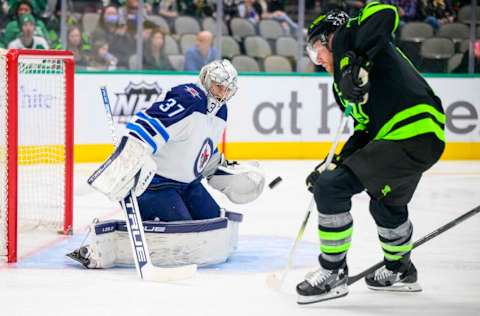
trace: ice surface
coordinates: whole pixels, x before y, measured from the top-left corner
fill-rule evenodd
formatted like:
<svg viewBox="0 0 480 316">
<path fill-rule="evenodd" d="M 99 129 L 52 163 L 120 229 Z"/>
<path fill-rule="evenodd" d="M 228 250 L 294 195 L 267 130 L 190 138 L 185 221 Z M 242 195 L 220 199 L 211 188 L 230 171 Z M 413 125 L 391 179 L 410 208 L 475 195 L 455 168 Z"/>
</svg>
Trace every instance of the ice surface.
<svg viewBox="0 0 480 316">
<path fill-rule="evenodd" d="M 22 236 L 21 258 L 18 264 L 0 267 L 0 315 L 199 315 L 335 315 L 480 315 L 480 214 L 474 217 L 414 250 L 413 259 L 419 271 L 419 281 L 425 291 L 418 293 L 387 293 L 371 292 L 361 280 L 350 287 L 350 294 L 344 298 L 304 307 L 296 305 L 294 288 L 306 272 L 315 268 L 318 251 L 315 212 L 311 219 L 295 258 L 294 267 L 288 275 L 281 294 L 270 290 L 264 282 L 268 274 L 283 269 L 289 251 L 305 213 L 311 196 L 305 189 L 304 178 L 315 165 L 316 161 L 267 161 L 261 162 L 267 174 L 267 183 L 280 175 L 284 180 L 272 190 L 268 189 L 257 201 L 246 205 L 232 205 L 216 193 L 212 192 L 225 208 L 244 213 L 244 221 L 241 225 L 239 249 L 229 262 L 200 270 L 193 279 L 169 284 L 143 282 L 139 280 L 134 269 L 122 268 L 100 271 L 86 270 L 63 256 L 81 243 L 87 226 L 93 218 L 121 218 L 122 214 L 117 206 L 83 184 L 95 165 L 76 165 L 75 234 L 67 237 L 42 233 L 35 237 Z M 414 226 L 414 239 L 419 238 L 480 204 L 480 162 L 441 162 L 425 175 L 410 206 L 410 213 Z M 374 223 L 368 211 L 368 196 L 362 193 L 353 199 L 354 232 L 352 246 L 348 256 L 350 272 L 354 275 L 380 260 L 381 252 Z"/>
</svg>

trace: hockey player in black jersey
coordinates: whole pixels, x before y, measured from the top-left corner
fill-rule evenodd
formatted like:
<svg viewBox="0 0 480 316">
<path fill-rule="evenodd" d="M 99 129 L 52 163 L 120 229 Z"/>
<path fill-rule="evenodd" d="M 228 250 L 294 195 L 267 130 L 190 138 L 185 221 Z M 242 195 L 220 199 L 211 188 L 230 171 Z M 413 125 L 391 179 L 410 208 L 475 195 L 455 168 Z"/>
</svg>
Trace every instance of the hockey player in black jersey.
<svg viewBox="0 0 480 316">
<path fill-rule="evenodd" d="M 398 26 L 399 16 L 394 6 L 371 2 L 361 10 L 358 17 L 350 18 L 342 11 L 331 11 L 317 18 L 309 27 L 307 51 L 313 62 L 324 67 L 334 78 L 334 95 L 342 111 L 348 108 L 354 120 L 354 132 L 334 161 L 334 168 L 320 164 L 306 179 L 308 188 L 314 195 L 319 214 L 318 229 L 320 244 L 319 269 L 306 275 L 305 280 L 297 285 L 298 304 L 307 304 L 348 295 L 348 271 L 346 257 L 351 242 L 353 222 L 350 212 L 352 196 L 366 190 L 370 197 L 370 212 L 375 221 L 386 265 L 365 278 L 368 287 L 375 290 L 404 291 L 422 291 L 417 282 L 417 271 L 410 258 L 413 227 L 409 219 L 407 206 L 423 173 L 438 161 L 444 149 L 444 131 L 445 117 L 440 100 L 410 62 L 392 42 L 392 35 Z"/>
</svg>

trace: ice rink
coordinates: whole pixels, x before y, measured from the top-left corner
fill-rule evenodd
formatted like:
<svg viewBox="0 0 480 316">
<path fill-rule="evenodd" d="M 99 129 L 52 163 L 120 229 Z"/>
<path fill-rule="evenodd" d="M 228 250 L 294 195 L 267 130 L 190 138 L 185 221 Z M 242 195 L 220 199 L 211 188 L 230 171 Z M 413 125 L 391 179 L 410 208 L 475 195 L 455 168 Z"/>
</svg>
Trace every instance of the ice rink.
<svg viewBox="0 0 480 316">
<path fill-rule="evenodd" d="M 122 213 L 116 205 L 89 188 L 84 182 L 95 165 L 76 165 L 75 170 L 75 228 L 73 236 L 50 235 L 48 239 L 39 238 L 33 246 L 24 241 L 18 264 L 0 266 L 0 315 L 196 315 L 276 315 L 403 315 L 480 315 L 480 214 L 473 217 L 414 250 L 412 258 L 419 271 L 419 281 L 423 288 L 421 293 L 382 293 L 369 291 L 362 280 L 352 285 L 348 297 L 308 306 L 296 305 L 295 286 L 307 271 L 316 268 L 319 249 L 316 230 L 316 214 L 313 213 L 301 244 L 295 256 L 294 268 L 290 271 L 281 293 L 273 291 L 266 286 L 265 279 L 271 273 L 283 269 L 289 251 L 300 225 L 311 197 L 304 184 L 305 177 L 318 162 L 304 161 L 262 161 L 269 182 L 279 175 L 284 179 L 274 190 L 267 189 L 257 201 L 246 205 L 233 205 L 214 192 L 224 208 L 244 214 L 244 220 L 240 227 L 240 240 L 238 250 L 227 263 L 200 269 L 193 279 L 166 284 L 140 281 L 134 269 L 86 270 L 63 255 L 79 246 L 89 224 L 95 216 L 101 219 L 122 218 Z M 421 237 L 480 204 L 480 162 L 445 162 L 438 164 L 423 177 L 410 207 L 410 215 L 414 225 L 414 240 Z M 355 197 L 353 202 L 354 232 L 352 246 L 348 256 L 350 274 L 356 274 L 380 260 L 382 255 L 373 220 L 368 211 L 369 197 L 364 193 Z M 29 239 L 28 235 L 21 240 Z"/>
</svg>

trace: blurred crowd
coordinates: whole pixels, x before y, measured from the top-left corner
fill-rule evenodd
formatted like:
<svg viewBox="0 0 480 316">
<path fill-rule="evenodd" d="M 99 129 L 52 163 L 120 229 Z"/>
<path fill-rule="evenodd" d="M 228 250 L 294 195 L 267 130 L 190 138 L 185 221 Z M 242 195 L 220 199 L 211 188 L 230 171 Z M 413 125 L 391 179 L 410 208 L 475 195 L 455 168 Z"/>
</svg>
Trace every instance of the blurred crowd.
<svg viewBox="0 0 480 316">
<path fill-rule="evenodd" d="M 281 43 L 296 44 L 298 36 L 304 36 L 306 26 L 319 14 L 334 8 L 341 8 L 354 17 L 365 4 L 364 0 L 306 0 L 305 27 L 297 24 L 298 0 L 223 0 L 222 39 L 220 46 L 215 46 L 217 0 L 144 0 L 143 32 L 138 35 L 139 0 L 83 0 L 67 1 L 66 32 L 65 44 L 60 40 L 61 9 L 60 0 L 2 0 L 0 4 L 0 48 L 55 49 L 68 49 L 74 53 L 77 68 L 94 70 L 143 69 L 181 71 L 198 71 L 204 64 L 222 57 L 234 60 L 241 71 L 295 71 L 298 63 L 302 63 L 301 71 L 323 71 L 307 61 L 298 59 L 294 50 L 285 50 Z M 397 36 L 399 47 L 403 46 L 413 62 L 421 66 L 423 60 L 422 43 L 430 37 L 441 35 L 447 24 L 463 24 L 467 28 L 468 24 L 461 20 L 461 8 L 470 5 L 471 0 L 383 0 L 383 2 L 397 6 L 400 17 L 400 27 Z M 446 65 L 432 71 L 466 72 L 468 61 L 468 43 L 468 35 L 459 34 L 460 38 L 451 38 L 455 50 L 445 60 Z M 431 36 L 409 40 L 401 31 L 413 23 L 420 23 L 432 29 Z M 480 71 L 480 40 L 474 44 L 476 73 Z M 265 53 L 260 53 L 247 42 L 249 37 L 256 37 L 255 46 L 266 45 Z M 137 36 L 143 37 L 142 57 L 137 56 Z M 455 62 L 450 61 L 455 54 Z"/>
</svg>

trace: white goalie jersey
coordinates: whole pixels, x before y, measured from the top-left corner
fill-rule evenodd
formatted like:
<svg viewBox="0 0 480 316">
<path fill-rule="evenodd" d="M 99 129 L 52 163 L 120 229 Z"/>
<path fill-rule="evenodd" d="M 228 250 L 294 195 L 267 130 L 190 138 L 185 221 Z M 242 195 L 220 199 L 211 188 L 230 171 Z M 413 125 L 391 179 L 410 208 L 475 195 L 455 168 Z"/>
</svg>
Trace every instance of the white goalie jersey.
<svg viewBox="0 0 480 316">
<path fill-rule="evenodd" d="M 172 88 L 166 95 L 163 101 L 154 103 L 150 108 L 136 114 L 127 126 L 130 137 L 135 137 L 149 146 L 157 166 L 157 174 L 169 179 L 185 183 L 189 183 L 200 177 L 204 169 L 217 148 L 226 124 L 227 116 L 227 107 L 225 103 L 215 114 L 209 112 L 207 95 L 201 87 L 195 84 L 184 84 Z"/>
</svg>

